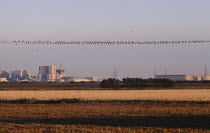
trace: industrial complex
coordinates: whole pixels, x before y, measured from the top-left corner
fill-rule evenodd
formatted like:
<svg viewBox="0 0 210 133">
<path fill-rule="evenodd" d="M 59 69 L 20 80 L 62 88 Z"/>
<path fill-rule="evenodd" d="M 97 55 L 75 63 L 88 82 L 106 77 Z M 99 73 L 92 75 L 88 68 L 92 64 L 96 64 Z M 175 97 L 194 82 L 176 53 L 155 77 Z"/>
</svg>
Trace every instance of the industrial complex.
<svg viewBox="0 0 210 133">
<path fill-rule="evenodd" d="M 0 82 L 100 82 L 102 79 L 95 77 L 69 77 L 65 76 L 65 72 L 61 64 L 59 69 L 58 67 L 58 70 L 56 66 L 39 66 L 39 72 L 37 76 L 32 76 L 28 70 L 16 70 L 11 72 L 11 73 L 4 71 L 0 71 Z"/>
<path fill-rule="evenodd" d="M 62 65 L 59 65 L 61 66 L 57 68 L 56 66 L 39 66 L 39 71 L 37 75 L 33 76 L 31 74 L 28 70 L 17 70 L 10 72 L 10 73 L 4 70 L 0 70 L 0 82 L 101 82 L 103 79 L 96 77 L 69 77 L 65 75 L 65 71 L 62 67 Z M 204 75 L 168 75 L 165 71 L 165 75 L 157 75 L 155 71 L 155 73 L 154 78 L 159 79 L 169 79 L 173 81 L 210 81 L 210 75 L 207 75 L 207 69 L 205 66 L 205 71 Z M 113 76 L 114 79 L 117 79 L 117 71 L 118 70 L 114 69 Z"/>
<path fill-rule="evenodd" d="M 210 81 L 210 75 L 156 75 L 155 78 L 162 79 L 169 79 L 173 81 Z"/>
</svg>

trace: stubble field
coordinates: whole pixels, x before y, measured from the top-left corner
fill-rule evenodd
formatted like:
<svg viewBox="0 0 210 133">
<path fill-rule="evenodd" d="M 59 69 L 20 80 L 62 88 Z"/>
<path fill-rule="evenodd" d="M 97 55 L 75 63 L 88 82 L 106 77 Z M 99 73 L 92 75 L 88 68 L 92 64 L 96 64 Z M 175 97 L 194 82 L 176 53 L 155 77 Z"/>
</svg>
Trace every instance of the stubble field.
<svg viewBox="0 0 210 133">
<path fill-rule="evenodd" d="M 33 89 L 26 85 L 21 86 L 24 88 L 13 87 L 16 85 L 2 85 L 0 93 L 0 133 L 73 133 L 71 132 L 79 133 L 87 132 L 88 133 L 134 133 L 138 132 L 143 133 L 147 132 L 174 133 L 174 132 L 179 133 L 193 132 L 198 133 L 202 132 L 206 133 L 210 132 L 210 90 L 202 86 L 192 88 L 191 86 L 186 89 L 178 89 L 162 88 L 158 90 L 154 88 L 146 90 L 125 90 L 125 88 L 121 90 L 101 90 L 97 87 L 92 89 L 86 88 L 85 89 L 79 88 L 68 88 L 68 85 L 63 91 L 63 88 L 52 85 L 53 89 L 46 86 L 40 87 Z M 6 87 L 12 87 L 8 91 Z"/>
<path fill-rule="evenodd" d="M 0 98 L 1 100 L 22 99 L 35 99 L 39 100 L 66 99 L 73 99 L 96 100 L 154 100 L 175 101 L 210 101 L 210 89 L 194 89 L 190 90 L 49 90 L 39 91 L 41 90 L 33 91 L 0 91 Z"/>
<path fill-rule="evenodd" d="M 118 132 L 130 133 L 139 132 L 166 132 L 164 133 L 173 132 L 210 132 L 210 103 L 197 103 L 173 102 L 169 103 L 163 102 L 129 101 L 80 101 L 82 102 L 67 104 L 68 103 L 54 104 L 14 104 L 0 103 L 0 132 L 9 132 L 26 133 L 31 132 L 35 133 L 48 132 L 77 132 L 75 133 L 84 132 L 92 133 L 95 132 L 105 132 L 103 133 Z"/>
</svg>

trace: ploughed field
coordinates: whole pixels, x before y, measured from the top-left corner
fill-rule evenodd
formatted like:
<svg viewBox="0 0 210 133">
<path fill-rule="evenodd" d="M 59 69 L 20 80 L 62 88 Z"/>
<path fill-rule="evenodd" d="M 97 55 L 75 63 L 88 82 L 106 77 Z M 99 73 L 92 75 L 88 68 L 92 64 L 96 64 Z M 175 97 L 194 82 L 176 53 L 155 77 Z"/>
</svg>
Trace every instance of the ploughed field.
<svg viewBox="0 0 210 133">
<path fill-rule="evenodd" d="M 97 132 L 123 132 L 127 133 L 140 132 L 210 132 L 210 102 L 203 103 L 189 102 L 172 102 L 168 103 L 164 102 L 160 102 L 136 101 L 80 101 L 82 102 L 68 104 L 64 102 L 59 104 L 22 104 L 0 103 L 0 132 L 12 132 L 26 133 L 31 132 L 35 133 L 42 132 L 90 132 L 88 133 Z"/>
<path fill-rule="evenodd" d="M 40 91 L 42 90 L 32 91 L 0 91 L 0 100 L 5 100 L 24 99 L 47 100 L 57 99 L 72 99 L 93 100 L 154 100 L 175 101 L 210 101 L 210 89 L 188 89 L 186 90 L 46 90 Z"/>
</svg>

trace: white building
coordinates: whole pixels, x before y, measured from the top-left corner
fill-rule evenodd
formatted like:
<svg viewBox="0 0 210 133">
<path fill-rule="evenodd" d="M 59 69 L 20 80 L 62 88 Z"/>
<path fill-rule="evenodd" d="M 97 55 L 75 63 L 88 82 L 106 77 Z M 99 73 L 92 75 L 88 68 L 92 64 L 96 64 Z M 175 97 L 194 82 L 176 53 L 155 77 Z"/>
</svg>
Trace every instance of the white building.
<svg viewBox="0 0 210 133">
<path fill-rule="evenodd" d="M 84 78 L 92 81 L 93 82 L 101 82 L 103 80 L 101 78 L 95 77 L 84 77 Z"/>
<path fill-rule="evenodd" d="M 91 80 L 83 78 L 73 78 L 69 81 L 72 82 L 91 82 Z"/>
<path fill-rule="evenodd" d="M 7 78 L 0 78 L 0 82 L 8 82 Z"/>
<path fill-rule="evenodd" d="M 30 78 L 30 72 L 26 70 L 16 70 L 12 72 L 12 79 L 17 81 L 22 80 L 29 80 Z"/>
<path fill-rule="evenodd" d="M 65 81 L 68 82 L 101 82 L 102 80 L 102 79 L 95 77 L 65 77 Z"/>
<path fill-rule="evenodd" d="M 210 75 L 156 75 L 155 78 L 161 79 L 165 79 L 163 78 L 168 79 L 169 79 L 173 81 L 207 81 L 205 80 L 210 81 Z"/>
<path fill-rule="evenodd" d="M 56 81 L 61 82 L 63 77 L 65 76 L 65 74 L 64 70 L 60 67 L 60 69 L 56 69 L 56 66 L 40 66 L 39 69 L 38 80 L 42 82 L 50 81 L 54 82 Z"/>
<path fill-rule="evenodd" d="M 39 66 L 39 70 L 38 79 L 40 81 L 55 81 L 56 77 L 56 66 Z"/>
</svg>

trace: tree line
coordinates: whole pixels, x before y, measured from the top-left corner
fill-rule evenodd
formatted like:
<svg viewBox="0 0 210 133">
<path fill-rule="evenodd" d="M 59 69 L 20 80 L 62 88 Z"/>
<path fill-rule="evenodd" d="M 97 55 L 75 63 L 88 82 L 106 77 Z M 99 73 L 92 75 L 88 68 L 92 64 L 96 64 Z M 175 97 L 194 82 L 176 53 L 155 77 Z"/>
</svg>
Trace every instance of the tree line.
<svg viewBox="0 0 210 133">
<path fill-rule="evenodd" d="M 121 81 L 117 79 L 109 78 L 110 79 L 105 79 L 101 81 L 100 86 L 102 88 L 136 88 L 153 87 L 172 87 L 174 86 L 174 82 L 168 79 L 156 79 L 148 78 L 150 79 L 134 78 L 123 78 L 122 81 Z"/>
</svg>

